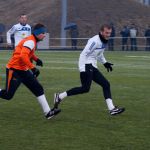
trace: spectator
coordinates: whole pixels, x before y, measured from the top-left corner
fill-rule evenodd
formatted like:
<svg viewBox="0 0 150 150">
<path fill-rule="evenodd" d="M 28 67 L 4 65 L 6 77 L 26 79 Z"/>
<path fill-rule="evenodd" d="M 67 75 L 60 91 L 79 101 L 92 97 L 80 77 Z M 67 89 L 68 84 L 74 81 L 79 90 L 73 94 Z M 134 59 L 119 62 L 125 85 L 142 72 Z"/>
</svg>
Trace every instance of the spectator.
<svg viewBox="0 0 150 150">
<path fill-rule="evenodd" d="M 0 35 L 0 43 L 3 43 L 3 37 L 1 32 Z"/>
<path fill-rule="evenodd" d="M 150 24 L 146 30 L 145 30 L 146 44 L 145 50 L 148 51 L 150 51 Z"/>
<path fill-rule="evenodd" d="M 109 24 L 111 25 L 112 30 L 108 43 L 108 49 L 112 51 L 113 49 L 114 51 L 114 42 L 115 32 L 115 28 L 113 23 Z"/>
<path fill-rule="evenodd" d="M 3 41 L 4 43 L 3 39 L 3 36 L 1 32 L 0 33 L 0 49 L 4 48 L 3 47 Z"/>
<path fill-rule="evenodd" d="M 121 32 L 120 33 L 122 37 L 122 48 L 123 52 L 124 50 L 128 50 L 128 40 L 129 34 L 129 30 L 127 26 L 124 26 Z"/>
<path fill-rule="evenodd" d="M 70 29 L 71 42 L 72 48 L 72 49 L 76 50 L 74 49 L 77 49 L 77 39 L 79 34 L 77 25 L 76 27 Z"/>
<path fill-rule="evenodd" d="M 137 50 L 137 42 L 136 38 L 138 33 L 138 31 L 135 26 L 136 25 L 132 24 L 130 30 L 130 38 L 131 46 L 131 50 Z"/>
</svg>

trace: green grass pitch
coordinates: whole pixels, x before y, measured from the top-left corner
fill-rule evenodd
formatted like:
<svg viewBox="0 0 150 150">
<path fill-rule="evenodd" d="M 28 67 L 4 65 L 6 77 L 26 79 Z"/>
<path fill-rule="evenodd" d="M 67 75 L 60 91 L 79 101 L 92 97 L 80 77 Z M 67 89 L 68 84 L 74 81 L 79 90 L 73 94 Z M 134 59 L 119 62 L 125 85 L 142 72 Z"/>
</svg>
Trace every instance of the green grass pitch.
<svg viewBox="0 0 150 150">
<path fill-rule="evenodd" d="M 124 106 L 126 109 L 125 113 L 113 117 L 109 115 L 102 93 L 102 89 L 93 82 L 90 93 L 66 98 L 60 106 L 62 111 L 58 116 L 50 120 L 46 120 L 43 116 L 42 111 L 36 99 L 27 88 L 22 85 L 20 87 L 11 101 L 7 101 L 0 99 L 0 150 L 79 150 L 146 150 L 150 149 L 150 52 L 126 52 L 117 51 L 113 52 L 105 52 L 106 59 L 114 64 L 114 69 L 112 73 L 108 73 L 101 63 L 98 66 L 101 71 L 111 83 L 112 94 L 115 105 Z M 56 92 L 61 92 L 76 86 L 80 85 L 78 66 L 78 62 L 79 52 L 43 52 L 39 51 L 35 53 L 44 61 L 44 67 L 40 69 L 41 73 L 39 77 L 39 80 L 44 87 L 46 96 L 51 107 L 53 106 L 53 94 Z M 0 51 L 0 87 L 4 89 L 5 83 L 5 65 L 10 57 L 12 52 L 10 51 Z"/>
</svg>

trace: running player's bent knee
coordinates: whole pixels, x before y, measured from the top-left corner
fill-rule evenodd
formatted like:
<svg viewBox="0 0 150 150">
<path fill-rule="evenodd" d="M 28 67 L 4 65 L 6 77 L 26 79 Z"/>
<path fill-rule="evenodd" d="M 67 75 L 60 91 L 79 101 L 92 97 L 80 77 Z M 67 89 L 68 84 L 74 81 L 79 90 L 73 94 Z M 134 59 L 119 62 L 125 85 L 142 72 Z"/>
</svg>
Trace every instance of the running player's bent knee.
<svg viewBox="0 0 150 150">
<path fill-rule="evenodd" d="M 3 99 L 7 100 L 11 100 L 12 99 L 14 95 L 7 93 L 5 95 L 1 96 Z"/>
<path fill-rule="evenodd" d="M 82 93 L 88 93 L 90 91 L 90 87 L 82 87 L 81 89 Z"/>
<path fill-rule="evenodd" d="M 11 95 L 6 95 L 8 96 L 4 97 L 4 99 L 9 100 L 10 100 L 14 97 Z"/>
<path fill-rule="evenodd" d="M 0 98 L 7 100 L 11 100 L 13 98 L 14 94 L 15 93 L 10 93 L 5 90 L 2 90 L 0 93 Z"/>
</svg>

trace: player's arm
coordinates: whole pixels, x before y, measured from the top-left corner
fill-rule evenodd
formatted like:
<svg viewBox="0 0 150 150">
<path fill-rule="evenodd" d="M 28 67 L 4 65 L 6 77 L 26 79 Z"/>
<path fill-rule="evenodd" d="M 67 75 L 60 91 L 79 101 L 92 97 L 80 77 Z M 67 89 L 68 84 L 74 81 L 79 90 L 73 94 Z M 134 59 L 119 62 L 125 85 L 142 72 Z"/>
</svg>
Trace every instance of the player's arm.
<svg viewBox="0 0 150 150">
<path fill-rule="evenodd" d="M 7 39 L 7 44 L 10 45 L 12 44 L 11 39 L 11 35 L 15 33 L 16 29 L 15 25 L 9 30 L 8 30 L 6 34 L 7 38 L 6 41 Z"/>
<path fill-rule="evenodd" d="M 32 72 L 34 76 L 34 77 L 38 77 L 40 73 L 40 71 L 36 68 L 34 64 L 32 64 L 29 58 L 30 50 L 28 47 L 23 47 L 21 55 L 21 58 L 24 64 L 26 64 L 28 67 Z"/>
<path fill-rule="evenodd" d="M 28 47 L 24 46 L 22 49 L 21 54 L 20 56 L 23 63 L 27 66 L 28 66 L 29 69 L 32 69 L 36 66 L 30 61 L 30 57 L 29 57 L 31 49 Z"/>
<path fill-rule="evenodd" d="M 31 60 L 34 60 L 36 63 L 36 65 L 40 66 L 44 66 L 43 65 L 42 59 L 41 61 L 34 53 L 30 59 L 29 55 L 32 50 L 33 50 L 34 46 L 34 42 L 30 40 L 26 42 L 25 42 L 21 52 L 21 57 L 24 63 L 31 69 L 33 68 L 33 64 Z"/>
<path fill-rule="evenodd" d="M 35 77 L 38 77 L 40 73 L 39 69 L 37 69 L 33 63 L 31 61 L 29 57 L 29 56 L 31 49 L 27 47 L 23 47 L 21 55 L 22 60 L 28 67 L 32 72 Z"/>
<path fill-rule="evenodd" d="M 28 66 L 28 68 L 32 71 L 34 76 L 37 77 L 40 73 L 40 72 L 30 60 L 30 57 L 29 56 L 32 49 L 33 51 L 34 45 L 33 47 L 34 43 L 34 42 L 29 41 L 25 43 L 23 47 L 21 52 L 21 56 L 20 56 L 22 60 L 23 63 L 27 66 Z"/>
<path fill-rule="evenodd" d="M 36 62 L 38 58 L 34 53 L 31 58 L 33 60 Z"/>
<path fill-rule="evenodd" d="M 97 42 L 93 40 L 89 40 L 84 49 L 82 53 L 80 54 L 85 54 L 83 55 L 87 56 L 95 50 L 97 46 Z"/>
<path fill-rule="evenodd" d="M 42 60 L 38 58 L 34 53 L 31 58 L 31 60 L 34 60 L 35 61 L 37 66 L 43 66 L 43 64 Z"/>
<path fill-rule="evenodd" d="M 113 64 L 106 61 L 105 56 L 104 58 L 103 52 L 98 56 L 97 60 L 102 63 L 107 70 L 108 72 L 113 70 L 112 66 Z"/>
<path fill-rule="evenodd" d="M 105 64 L 107 62 L 105 58 L 103 53 L 101 53 L 97 58 L 97 59 L 100 63 Z"/>
<path fill-rule="evenodd" d="M 35 46 L 35 44 L 33 40 L 27 40 L 29 41 L 25 41 L 23 45 L 23 49 L 22 47 L 20 58 L 21 57 L 23 63 L 27 66 L 28 66 L 29 69 L 31 69 L 35 67 L 34 65 L 30 60 L 30 55 L 32 50 L 34 50 Z"/>
</svg>

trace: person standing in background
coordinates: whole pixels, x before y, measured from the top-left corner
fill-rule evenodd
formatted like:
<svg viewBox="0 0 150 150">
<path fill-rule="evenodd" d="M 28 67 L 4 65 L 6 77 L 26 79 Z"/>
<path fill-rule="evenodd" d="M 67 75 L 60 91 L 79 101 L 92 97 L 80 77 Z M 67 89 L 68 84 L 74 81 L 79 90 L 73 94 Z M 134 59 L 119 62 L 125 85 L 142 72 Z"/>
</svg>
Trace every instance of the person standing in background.
<svg viewBox="0 0 150 150">
<path fill-rule="evenodd" d="M 79 34 L 77 25 L 76 27 L 75 27 L 71 29 L 70 30 L 71 41 L 72 49 L 76 50 L 77 48 L 77 41 L 78 43 L 77 39 Z"/>
<path fill-rule="evenodd" d="M 112 31 L 110 37 L 108 41 L 108 49 L 111 51 L 115 50 L 114 49 L 114 42 L 115 32 L 115 28 L 113 23 L 110 23 L 110 25 L 112 29 Z"/>
<path fill-rule="evenodd" d="M 11 29 L 10 28 L 7 32 L 7 45 L 10 47 L 14 47 L 12 46 L 16 47 L 20 41 L 30 35 L 31 35 L 31 27 L 28 23 L 27 25 L 28 18 L 27 20 L 27 15 L 25 14 L 21 14 L 19 18 L 19 23 L 12 26 Z"/>
<path fill-rule="evenodd" d="M 131 46 L 131 50 L 135 50 L 136 52 L 137 48 L 137 37 L 138 31 L 135 26 L 136 25 L 132 24 L 130 30 L 130 36 Z"/>
<path fill-rule="evenodd" d="M 120 33 L 122 37 L 122 48 L 123 52 L 124 50 L 128 50 L 128 40 L 129 34 L 129 30 L 127 26 L 124 26 Z"/>
<path fill-rule="evenodd" d="M 150 51 L 150 24 L 146 30 L 145 30 L 146 44 L 145 50 L 148 51 Z"/>
</svg>

